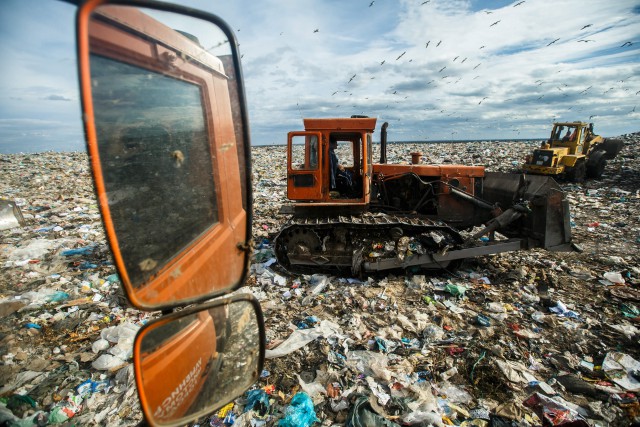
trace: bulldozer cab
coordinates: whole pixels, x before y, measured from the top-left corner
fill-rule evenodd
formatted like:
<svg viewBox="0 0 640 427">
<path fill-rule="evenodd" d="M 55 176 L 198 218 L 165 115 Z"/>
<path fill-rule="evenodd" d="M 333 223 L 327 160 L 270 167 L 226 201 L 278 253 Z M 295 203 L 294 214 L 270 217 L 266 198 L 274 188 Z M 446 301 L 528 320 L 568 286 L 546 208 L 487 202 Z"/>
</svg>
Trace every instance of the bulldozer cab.
<svg viewBox="0 0 640 427">
<path fill-rule="evenodd" d="M 568 155 L 585 155 L 589 147 L 585 143 L 588 132 L 588 127 L 586 123 L 576 122 L 574 123 L 556 123 L 551 133 L 550 144 L 552 148 L 561 147 L 568 148 Z"/>
<path fill-rule="evenodd" d="M 304 119 L 305 131 L 290 132 L 288 136 L 287 159 L 287 195 L 289 199 L 304 202 L 335 204 L 368 204 L 371 173 L 372 133 L 375 127 L 376 119 L 366 118 L 350 118 L 348 119 Z"/>
</svg>

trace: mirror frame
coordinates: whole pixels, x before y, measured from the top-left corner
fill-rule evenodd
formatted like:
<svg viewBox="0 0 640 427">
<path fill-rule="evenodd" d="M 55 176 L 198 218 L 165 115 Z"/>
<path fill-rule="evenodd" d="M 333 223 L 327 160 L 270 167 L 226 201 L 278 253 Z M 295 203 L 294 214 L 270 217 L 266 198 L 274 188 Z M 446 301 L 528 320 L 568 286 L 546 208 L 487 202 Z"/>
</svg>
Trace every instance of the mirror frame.
<svg viewBox="0 0 640 427">
<path fill-rule="evenodd" d="M 245 282 L 248 272 L 252 234 L 252 185 L 250 132 L 243 79 L 237 42 L 234 32 L 228 24 L 218 16 L 192 8 L 150 0 L 87 0 L 77 9 L 76 24 L 77 51 L 81 101 L 85 136 L 96 194 L 102 218 L 103 225 L 119 276 L 126 295 L 131 304 L 138 309 L 150 311 L 157 310 L 166 310 L 207 300 L 236 290 Z M 160 301 L 152 304 L 138 297 L 136 288 L 130 283 L 124 261 L 117 243 L 117 236 L 111 219 L 98 150 L 91 86 L 89 36 L 89 24 L 91 16 L 96 8 L 104 5 L 115 5 L 146 8 L 179 14 L 210 22 L 221 30 L 229 40 L 234 69 L 233 78 L 236 84 L 239 113 L 240 124 L 234 124 L 234 128 L 242 127 L 242 141 L 235 141 L 239 151 L 243 150 L 238 157 L 240 172 L 244 167 L 244 179 L 241 183 L 244 187 L 245 199 L 243 203 L 246 215 L 246 234 L 243 242 L 239 242 L 238 249 L 244 253 L 242 273 L 237 281 L 224 288 L 178 300 Z M 193 247 L 193 243 L 213 232 L 209 229 L 201 236 L 177 253 L 172 258 L 160 271 L 141 285 L 150 286 L 159 281 L 158 276 L 180 263 Z M 191 260 L 200 258 L 195 256 Z"/>
<path fill-rule="evenodd" d="M 235 396 L 230 396 L 221 403 L 217 402 L 215 406 L 207 408 L 186 417 L 180 418 L 170 423 L 159 424 L 154 420 L 143 385 L 141 369 L 142 362 L 141 355 L 141 344 L 143 335 L 147 329 L 157 327 L 184 317 L 206 310 L 228 304 L 243 302 L 249 303 L 253 306 L 257 321 L 260 346 L 259 350 L 258 365 L 255 371 L 256 377 L 252 379 L 250 384 L 254 384 L 259 379 L 264 367 L 266 340 L 264 317 L 260 303 L 253 294 L 243 293 L 217 299 L 210 302 L 187 308 L 155 319 L 144 325 L 136 335 L 133 348 L 133 359 L 136 385 L 141 407 L 146 421 L 152 425 L 170 426 L 185 425 L 207 415 L 231 402 L 245 391 Z"/>
</svg>

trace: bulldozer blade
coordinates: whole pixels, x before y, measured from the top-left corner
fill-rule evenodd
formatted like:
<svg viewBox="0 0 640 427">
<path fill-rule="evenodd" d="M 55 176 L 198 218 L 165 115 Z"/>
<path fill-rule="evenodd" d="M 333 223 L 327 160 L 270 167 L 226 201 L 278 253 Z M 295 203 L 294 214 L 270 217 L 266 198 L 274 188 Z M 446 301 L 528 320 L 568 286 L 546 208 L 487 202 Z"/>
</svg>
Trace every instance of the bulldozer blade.
<svg viewBox="0 0 640 427">
<path fill-rule="evenodd" d="M 524 201 L 528 201 L 530 211 L 514 222 L 499 230 L 501 234 L 511 238 L 527 238 L 527 247 L 535 247 L 542 248 L 552 251 L 572 251 L 569 204 L 562 189 L 553 178 L 545 176 L 491 172 L 487 172 L 483 184 L 483 199 L 499 206 L 504 210 Z"/>
<path fill-rule="evenodd" d="M 624 146 L 624 141 L 617 139 L 611 139 L 607 138 L 601 145 L 596 148 L 605 152 L 604 158 L 608 160 L 614 159 L 622 149 Z"/>
<path fill-rule="evenodd" d="M 0 230 L 5 230 L 25 226 L 26 223 L 20 209 L 15 202 L 10 200 L 4 199 L 0 199 Z"/>
</svg>

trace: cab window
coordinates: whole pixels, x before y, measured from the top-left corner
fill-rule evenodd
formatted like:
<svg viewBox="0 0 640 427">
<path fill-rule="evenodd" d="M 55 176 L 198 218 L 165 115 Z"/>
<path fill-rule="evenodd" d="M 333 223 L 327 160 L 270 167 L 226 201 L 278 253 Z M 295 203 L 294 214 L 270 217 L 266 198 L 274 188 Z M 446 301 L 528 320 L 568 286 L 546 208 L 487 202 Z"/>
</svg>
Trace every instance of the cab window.
<svg viewBox="0 0 640 427">
<path fill-rule="evenodd" d="M 219 215 L 212 169 L 212 159 L 202 100 L 201 87 L 193 83 L 97 55 L 92 55 L 91 77 L 100 161 L 113 224 L 132 285 L 139 286 L 149 277 L 164 267 L 174 254 L 178 253 L 207 229 L 218 222 Z"/>
<path fill-rule="evenodd" d="M 316 170 L 318 167 L 318 147 L 319 147 L 317 135 L 302 135 L 298 136 L 292 136 L 291 147 L 291 168 L 297 170 Z"/>
</svg>

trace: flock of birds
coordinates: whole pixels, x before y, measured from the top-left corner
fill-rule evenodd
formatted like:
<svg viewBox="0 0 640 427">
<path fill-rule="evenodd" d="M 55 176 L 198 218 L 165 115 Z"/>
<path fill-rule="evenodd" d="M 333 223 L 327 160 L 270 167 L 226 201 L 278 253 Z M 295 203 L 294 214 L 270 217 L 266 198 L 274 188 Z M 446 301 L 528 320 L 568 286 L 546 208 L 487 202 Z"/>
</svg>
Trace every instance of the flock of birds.
<svg viewBox="0 0 640 427">
<path fill-rule="evenodd" d="M 449 64 L 440 67 L 437 72 L 438 78 L 425 82 L 425 86 L 434 85 L 438 85 L 439 83 L 456 84 L 467 76 L 461 77 L 446 73 Z M 349 97 L 353 96 L 354 90 L 353 82 L 360 78 L 357 72 L 350 75 L 341 88 L 335 90 L 330 94 L 333 96 L 343 93 L 348 95 Z M 578 92 L 576 88 L 571 88 L 566 83 L 555 88 L 562 93 L 562 97 L 566 98 L 570 97 L 569 93 L 583 95 L 590 91 L 594 86 L 590 86 Z M 381 67 L 388 63 L 400 61 L 403 57 L 408 64 L 414 60 L 406 57 L 408 50 L 400 52 L 394 59 L 383 59 L 378 62 Z M 409 95 L 404 95 L 400 89 L 390 86 L 388 90 L 388 94 L 400 97 L 393 102 L 398 103 L 405 99 L 409 98 Z M 468 121 L 470 119 L 464 117 L 455 111 L 448 111 L 441 108 L 440 113 L 455 119 Z M 429 40 L 425 42 L 425 49 L 435 49 L 439 47 L 443 44 L 443 40 Z M 461 56 L 455 56 L 450 63 L 460 65 L 465 63 L 470 57 L 459 58 Z M 487 28 L 497 27 L 502 21 L 502 19 L 495 19 Z M 562 38 L 555 38 L 547 43 L 545 47 L 549 47 L 559 42 Z M 595 40 L 586 38 L 582 38 L 576 41 L 582 43 L 588 43 L 595 42 Z M 519 7 L 526 3 L 526 0 L 522 0 L 513 4 L 512 8 Z M 626 48 L 633 45 L 634 41 L 627 41 L 619 47 Z M 586 31 L 595 24 L 588 24 L 582 26 L 579 31 Z M 481 105 L 491 96 L 483 96 L 476 104 Z M 469 69 L 476 70 L 482 66 L 482 62 L 478 62 Z M 432 0 L 425 0 L 420 3 L 421 6 L 427 6 Z M 539 101 L 546 97 L 544 93 L 534 100 Z M 374 7 L 376 2 L 372 0 L 367 7 L 371 8 Z M 539 86 L 545 83 L 542 79 L 534 82 Z M 348 107 L 351 108 L 362 108 L 362 105 L 358 106 L 357 103 Z M 363 114 L 375 114 L 375 112 L 369 111 L 362 111 Z M 346 105 L 336 104 L 334 108 L 346 107 Z M 320 28 L 315 28 L 312 33 L 320 33 Z M 492 14 L 492 11 L 486 10 L 483 12 L 488 15 Z M 477 49 L 481 50 L 486 48 L 486 45 L 482 45 Z M 582 113 L 583 109 L 578 109 L 575 114 Z M 472 80 L 480 78 L 480 75 L 475 75 Z M 428 107 L 424 110 L 431 110 L 436 109 L 433 107 Z M 369 79 L 375 79 L 375 75 L 371 76 L 369 72 Z M 555 115 L 551 119 L 552 122 L 558 118 Z M 554 99 L 554 96 L 548 96 L 547 99 Z M 513 131 L 519 133 L 519 129 L 513 129 Z M 367 72 L 362 73 L 366 76 L 362 78 L 367 78 Z M 604 94 L 615 88 L 611 87 Z M 566 109 L 572 110 L 572 105 Z M 635 108 L 628 113 L 635 112 Z M 575 118 L 582 119 L 579 115 Z M 592 114 L 590 119 L 596 116 Z M 388 110 L 389 106 L 387 103 L 386 107 Z M 507 99 L 503 101 L 508 101 L 511 99 Z M 636 95 L 640 94 L 639 90 Z M 624 82 L 624 79 L 619 82 Z"/>
</svg>

